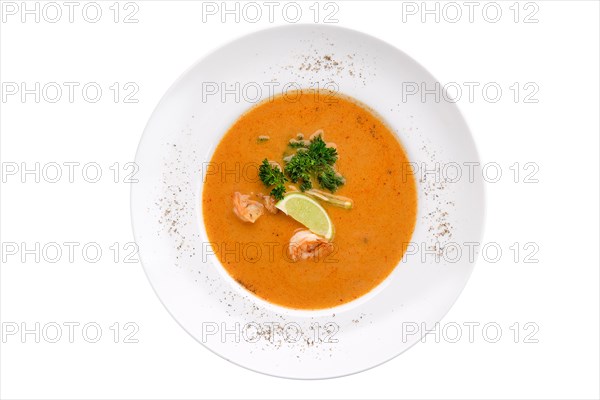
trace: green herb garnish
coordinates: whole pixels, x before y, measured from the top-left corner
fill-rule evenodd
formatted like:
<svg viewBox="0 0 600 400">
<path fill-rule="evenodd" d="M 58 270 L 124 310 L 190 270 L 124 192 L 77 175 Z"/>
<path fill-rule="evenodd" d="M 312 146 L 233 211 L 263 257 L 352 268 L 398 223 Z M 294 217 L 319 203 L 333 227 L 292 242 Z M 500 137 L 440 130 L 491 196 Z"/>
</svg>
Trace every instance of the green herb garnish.
<svg viewBox="0 0 600 400">
<path fill-rule="evenodd" d="M 269 136 L 265 135 L 259 135 L 257 139 L 257 143 L 262 143 L 267 142 L 270 138 Z"/>
<path fill-rule="evenodd" d="M 291 181 L 295 183 L 300 183 L 300 188 L 303 192 L 312 188 L 312 178 L 314 177 L 322 188 L 329 190 L 333 193 L 344 183 L 344 179 L 337 173 L 333 167 L 338 158 L 337 150 L 332 147 L 328 147 L 320 135 L 312 139 L 307 149 L 303 151 L 299 151 L 285 164 L 284 171 Z"/>
<path fill-rule="evenodd" d="M 259 177 L 266 187 L 272 187 L 270 194 L 277 200 L 281 200 L 286 192 L 285 183 L 289 180 L 294 183 L 298 183 L 302 192 L 313 189 L 313 181 L 317 181 L 321 188 L 334 192 L 345 183 L 344 178 L 334 170 L 334 165 L 338 158 L 337 150 L 332 147 L 328 147 L 319 134 L 308 142 L 299 137 L 298 141 L 291 139 L 288 146 L 298 149 L 296 153 L 285 160 L 285 165 L 282 173 L 280 168 L 269 163 L 268 159 L 264 159 L 259 169 Z"/>
<path fill-rule="evenodd" d="M 322 188 L 326 189 L 331 191 L 332 193 L 336 191 L 339 186 L 343 185 L 345 181 L 343 177 L 337 173 L 331 168 L 328 168 L 318 174 L 317 177 L 319 183 Z"/>
<path fill-rule="evenodd" d="M 265 158 L 259 168 L 259 177 L 264 184 L 268 187 L 274 186 L 269 194 L 277 200 L 281 200 L 286 190 L 285 185 L 287 179 L 279 167 L 270 164 L 268 160 Z"/>
</svg>

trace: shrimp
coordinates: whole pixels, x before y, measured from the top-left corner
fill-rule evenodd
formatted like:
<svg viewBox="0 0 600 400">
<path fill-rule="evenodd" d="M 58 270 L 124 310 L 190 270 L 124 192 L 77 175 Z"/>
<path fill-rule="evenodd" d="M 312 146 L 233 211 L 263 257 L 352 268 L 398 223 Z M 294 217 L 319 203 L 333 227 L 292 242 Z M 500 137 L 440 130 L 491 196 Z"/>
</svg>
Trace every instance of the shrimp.
<svg viewBox="0 0 600 400">
<path fill-rule="evenodd" d="M 235 192 L 233 196 L 233 205 L 234 203 L 233 211 L 237 217 L 241 220 L 245 222 L 249 222 L 254 223 L 264 212 L 264 207 L 259 201 L 250 200 L 250 195 L 245 195 L 238 192 Z"/>
<path fill-rule="evenodd" d="M 268 195 L 263 195 L 262 193 L 258 193 L 257 196 L 263 200 L 265 208 L 270 212 L 270 213 L 275 214 L 279 211 L 278 210 L 275 206 L 275 200 L 272 196 Z"/>
<path fill-rule="evenodd" d="M 288 246 L 288 252 L 291 259 L 293 261 L 303 260 L 324 257 L 332 253 L 334 249 L 333 247 L 333 243 L 320 236 L 315 234 L 308 230 L 300 230 L 293 235 Z"/>
</svg>

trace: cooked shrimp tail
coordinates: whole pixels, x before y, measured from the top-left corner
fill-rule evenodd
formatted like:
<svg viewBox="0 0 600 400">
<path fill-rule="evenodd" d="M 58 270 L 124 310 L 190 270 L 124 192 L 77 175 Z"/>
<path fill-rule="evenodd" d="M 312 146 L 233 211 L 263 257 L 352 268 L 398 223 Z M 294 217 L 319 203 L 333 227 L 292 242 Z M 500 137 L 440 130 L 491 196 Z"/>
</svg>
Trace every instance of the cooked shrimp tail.
<svg viewBox="0 0 600 400">
<path fill-rule="evenodd" d="M 276 200 L 272 197 L 274 196 L 267 195 L 261 194 L 263 193 L 258 193 L 257 196 L 262 199 L 265 207 L 270 213 L 275 214 L 279 211 L 278 210 L 275 206 Z"/>
<path fill-rule="evenodd" d="M 242 193 L 236 192 L 233 195 L 233 211 L 238 218 L 243 221 L 253 223 L 264 213 L 264 208 L 263 204 L 257 201 L 250 199 L 250 195 L 240 194 Z"/>
<path fill-rule="evenodd" d="M 288 253 L 292 261 L 295 261 L 311 259 L 317 259 L 325 257 L 333 252 L 333 243 L 318 235 L 308 230 L 300 230 L 294 234 L 290 240 L 288 247 Z"/>
</svg>

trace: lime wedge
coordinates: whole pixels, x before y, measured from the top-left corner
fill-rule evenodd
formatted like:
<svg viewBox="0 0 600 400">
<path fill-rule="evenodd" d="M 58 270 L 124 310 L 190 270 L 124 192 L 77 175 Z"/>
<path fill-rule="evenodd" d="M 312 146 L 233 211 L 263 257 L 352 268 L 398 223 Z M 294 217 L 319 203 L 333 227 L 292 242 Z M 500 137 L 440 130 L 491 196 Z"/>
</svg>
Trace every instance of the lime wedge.
<svg viewBox="0 0 600 400">
<path fill-rule="evenodd" d="M 328 240 L 332 240 L 334 233 L 334 228 L 332 222 L 325 209 L 312 198 L 303 194 L 297 193 L 291 193 L 287 195 L 275 205 L 278 209 L 302 224 L 314 233 L 324 237 Z"/>
</svg>

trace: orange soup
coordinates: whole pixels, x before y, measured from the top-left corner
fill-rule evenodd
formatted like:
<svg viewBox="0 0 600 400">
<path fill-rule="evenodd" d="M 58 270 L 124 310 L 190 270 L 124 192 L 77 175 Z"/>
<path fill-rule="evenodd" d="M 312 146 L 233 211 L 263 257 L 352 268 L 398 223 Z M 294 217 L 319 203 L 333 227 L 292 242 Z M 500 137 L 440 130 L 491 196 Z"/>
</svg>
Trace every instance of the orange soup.
<svg viewBox="0 0 600 400">
<path fill-rule="evenodd" d="M 401 260 L 414 229 L 417 210 L 416 184 L 412 174 L 403 174 L 403 168 L 409 161 L 396 136 L 372 111 L 351 98 L 326 92 L 305 90 L 276 97 L 256 106 L 240 117 L 224 136 L 215 150 L 206 172 L 202 200 L 204 223 L 213 250 L 225 269 L 238 283 L 257 296 L 274 304 L 297 309 L 318 309 L 334 307 L 354 300 L 370 291 L 384 280 Z M 323 207 L 335 229 L 334 237 L 327 239 L 313 234 L 301 223 L 272 206 L 278 200 L 269 194 L 273 188 L 265 184 L 259 168 L 265 158 L 280 177 L 285 176 L 285 195 L 300 193 L 312 198 Z M 319 186 L 322 182 L 320 177 L 311 182 L 315 193 L 325 193 L 327 198 L 351 200 L 352 208 L 341 207 L 300 189 L 301 181 L 293 182 L 288 173 L 292 168 L 287 165 L 296 153 L 313 151 L 295 148 L 294 142 L 308 146 L 320 136 L 336 161 L 332 168 L 339 180 L 333 191 Z M 301 257 L 293 257 L 290 239 L 298 232 L 306 232 L 305 236 L 318 237 L 318 245 L 303 247 Z"/>
</svg>

